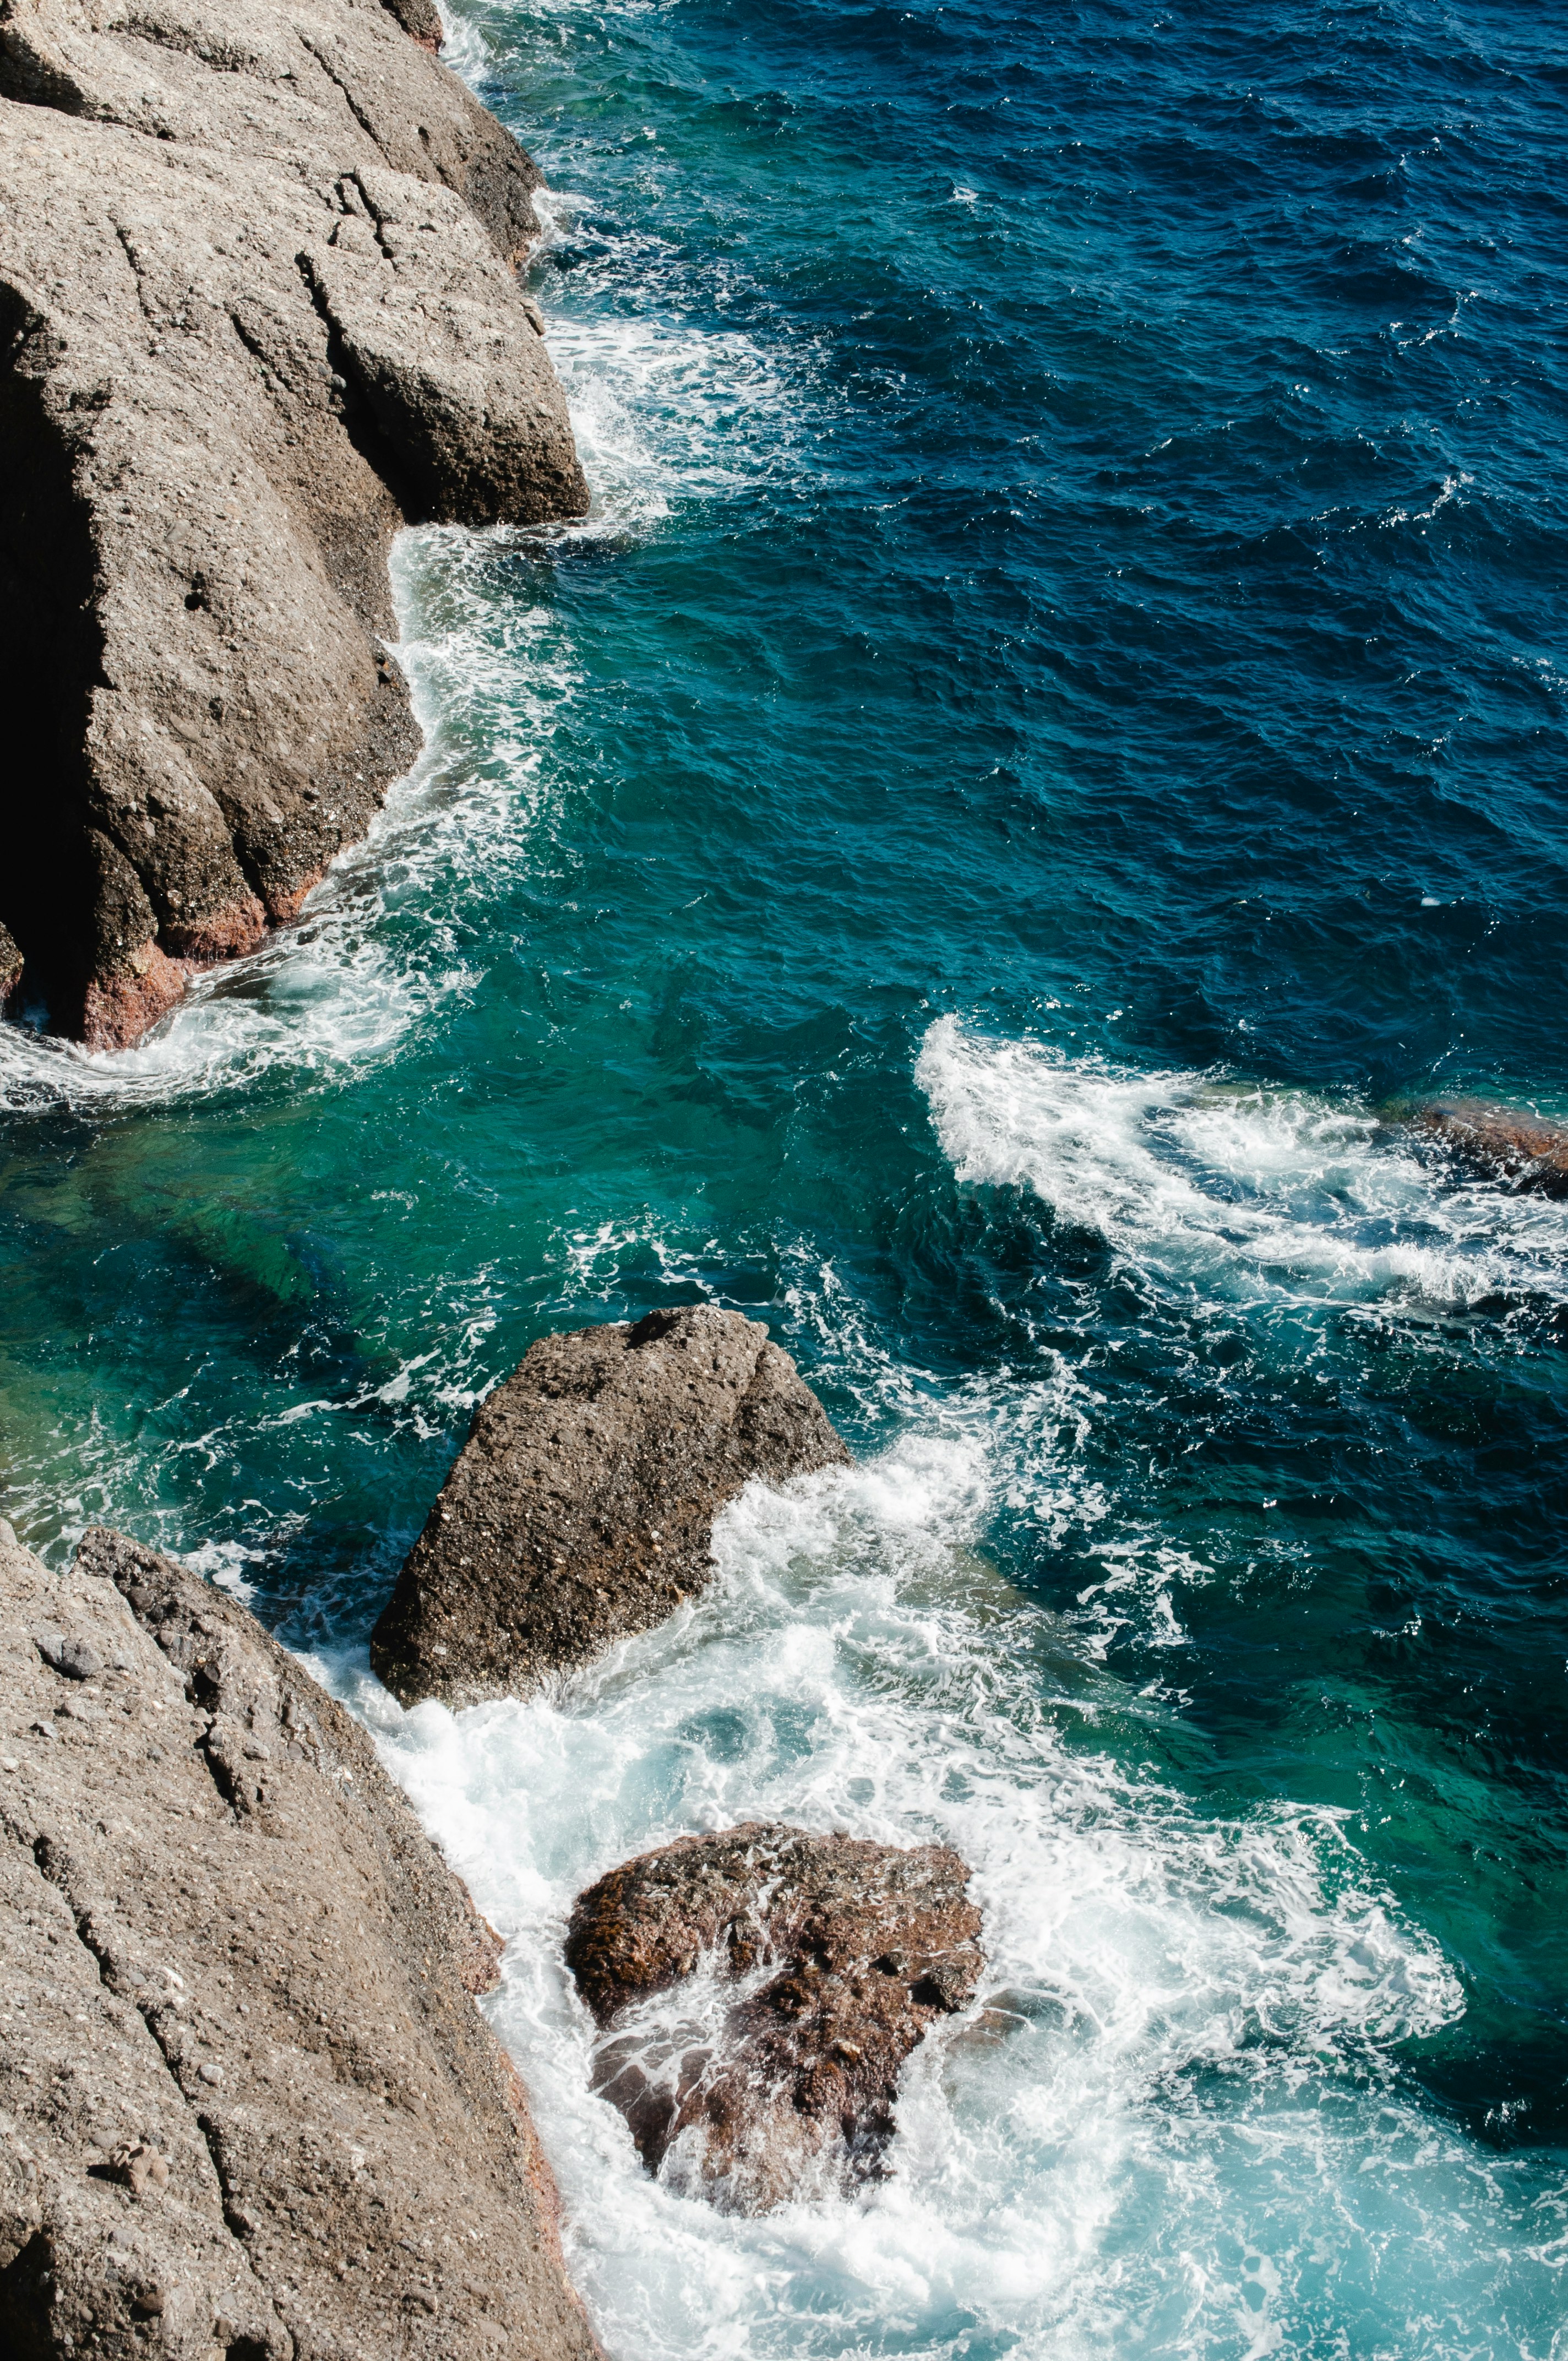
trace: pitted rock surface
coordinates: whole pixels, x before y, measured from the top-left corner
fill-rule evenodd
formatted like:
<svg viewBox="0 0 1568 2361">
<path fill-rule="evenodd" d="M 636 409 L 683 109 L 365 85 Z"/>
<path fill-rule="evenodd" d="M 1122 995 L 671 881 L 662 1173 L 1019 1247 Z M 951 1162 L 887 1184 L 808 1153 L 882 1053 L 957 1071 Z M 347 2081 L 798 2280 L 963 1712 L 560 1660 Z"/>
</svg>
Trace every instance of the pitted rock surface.
<svg viewBox="0 0 1568 2361">
<path fill-rule="evenodd" d="M 529 1690 L 549 1677 L 591 1661 L 624 1636 L 656 1625 L 709 1578 L 714 1516 L 754 1476 L 773 1483 L 848 1461 L 850 1455 L 814 1395 L 762 1323 L 702 1304 L 539 1340 L 511 1377 L 488 1398 L 371 1638 L 372 1668 L 405 1705 L 433 1696 L 456 1706 Z"/>
<path fill-rule="evenodd" d="M 387 1776 L 364 1732 L 241 1608 L 172 1562 L 100 1530 L 60 1576 L 0 1535 L 0 1972 L 8 2018 L 0 2049 L 0 2352 L 19 2356 L 170 2355 L 183 2361 L 478 2361 L 486 2356 L 587 2361 L 598 2350 L 563 2272 L 552 2188 L 515 2075 L 471 1997 L 494 1982 L 499 1945 Z"/>
<path fill-rule="evenodd" d="M 400 14 L 347 0 L 0 0 L 0 675 L 13 741 L 1 807 L 0 916 L 56 1026 L 102 1048 L 126 1045 L 180 998 L 192 969 L 254 948 L 269 926 L 290 920 L 340 848 L 358 836 L 420 743 L 405 686 L 385 642 L 395 631 L 385 564 L 389 538 L 405 520 L 530 522 L 580 514 L 588 504 L 560 388 L 512 267 L 535 236 L 536 167 L 428 48 L 438 28 L 426 0 L 405 0 Z"/>
<path fill-rule="evenodd" d="M 565 1955 L 583 1998 L 608 2037 L 596 2052 L 595 2086 L 623 2111 L 646 2165 L 727 2210 L 753 2212 L 883 2172 L 900 2069 L 933 2021 L 969 2004 L 981 1966 L 980 1911 L 967 1899 L 968 1868 L 951 1849 L 934 1845 L 907 1850 L 768 1823 L 748 1823 L 721 1833 L 685 1838 L 614 1870 L 578 1897 L 570 1919 Z"/>
<path fill-rule="evenodd" d="M 1529 1114 L 1473 1100 L 1425 1107 L 1411 1119 L 1416 1129 L 1442 1142 L 1463 1164 L 1509 1184 L 1519 1192 L 1568 1198 L 1568 1131 Z"/>
</svg>

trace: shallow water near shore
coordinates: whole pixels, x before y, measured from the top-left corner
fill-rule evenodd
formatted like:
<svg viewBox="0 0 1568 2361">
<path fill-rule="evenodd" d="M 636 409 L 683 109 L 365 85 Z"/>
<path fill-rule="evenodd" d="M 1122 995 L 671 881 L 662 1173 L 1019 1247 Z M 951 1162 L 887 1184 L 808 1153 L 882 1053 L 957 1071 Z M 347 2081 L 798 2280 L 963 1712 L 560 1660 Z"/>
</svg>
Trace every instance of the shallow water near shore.
<svg viewBox="0 0 1568 2361">
<path fill-rule="evenodd" d="M 92 1060 L 21 1027 L 0 1037 L 0 1508 L 49 1555 L 104 1515 L 235 1586 L 356 1708 L 510 1947 L 494 2018 L 524 2070 L 567 2206 L 571 2263 L 613 2361 L 696 2356 L 1563 2356 L 1568 2351 L 1568 1585 L 1563 1567 L 1568 1209 L 1461 1172 L 1398 1120 L 1413 1101 L 1460 1089 L 1568 1116 L 1563 985 L 1564 689 L 1562 71 L 1547 17 L 1504 6 L 840 7 L 564 3 L 468 8 L 449 52 L 548 170 L 548 233 L 532 270 L 596 500 L 587 525 L 557 533 L 404 535 L 396 588 L 427 752 L 291 933 L 214 977 L 138 1051 Z M 589 1877 L 660 1838 L 752 1814 L 960 1846 L 987 1917 L 984 2005 L 916 2053 L 885 2182 L 752 2223 L 716 2214 L 642 2174 L 620 2118 L 587 2092 L 588 2029 L 559 1965 L 565 1909 Z M 727 1511 L 712 1590 L 546 1700 L 402 1715 L 364 1670 L 366 1634 L 483 1393 L 544 1330 L 707 1295 L 766 1319 L 820 1390 L 860 1464 Z"/>
</svg>

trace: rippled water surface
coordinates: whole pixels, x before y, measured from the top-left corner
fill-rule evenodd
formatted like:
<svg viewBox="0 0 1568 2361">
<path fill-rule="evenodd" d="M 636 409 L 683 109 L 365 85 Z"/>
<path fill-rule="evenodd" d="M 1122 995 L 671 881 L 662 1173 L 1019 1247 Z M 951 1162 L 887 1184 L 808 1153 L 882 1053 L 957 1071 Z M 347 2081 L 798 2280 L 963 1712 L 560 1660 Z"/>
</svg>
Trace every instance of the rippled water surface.
<svg viewBox="0 0 1568 2361">
<path fill-rule="evenodd" d="M 532 271 L 596 499 L 587 525 L 554 534 L 406 535 L 397 588 L 428 752 L 292 933 L 203 987 L 142 1049 L 105 1061 L 12 1027 L 0 1041 L 3 1507 L 46 1554 L 104 1515 L 236 1587 L 356 1705 L 510 1948 L 495 2019 L 526 2070 L 568 2207 L 574 2267 L 614 2361 L 749 2356 L 1553 2357 L 1568 2349 L 1568 1591 L 1563 1570 L 1568 1210 L 1458 1173 L 1399 1125 L 1413 1100 L 1463 1087 L 1564 1115 L 1565 45 L 1554 11 L 1513 5 L 876 6 L 561 2 L 470 8 L 448 50 L 547 167 L 548 235 Z M 889 2180 L 868 2195 L 738 2222 L 645 2179 L 620 2118 L 587 2092 L 587 2029 L 558 1964 L 564 1911 L 589 1876 L 659 1837 L 758 1813 L 963 1848 L 987 1918 L 987 2004 L 915 2058 Z M 365 1635 L 483 1392 L 543 1330 L 706 1295 L 768 1319 L 844 1426 L 859 1466 L 729 1512 L 713 1589 L 548 1701 L 402 1716 L 365 1671 Z"/>
</svg>

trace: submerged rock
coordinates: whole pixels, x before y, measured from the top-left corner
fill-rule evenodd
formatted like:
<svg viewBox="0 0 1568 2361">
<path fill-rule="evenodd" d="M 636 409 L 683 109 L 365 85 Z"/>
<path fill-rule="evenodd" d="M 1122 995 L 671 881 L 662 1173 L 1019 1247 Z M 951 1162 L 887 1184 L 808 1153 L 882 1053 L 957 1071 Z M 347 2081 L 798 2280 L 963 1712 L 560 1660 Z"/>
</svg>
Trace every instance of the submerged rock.
<svg viewBox="0 0 1568 2361">
<path fill-rule="evenodd" d="M 472 1431 L 371 1638 L 371 1665 L 405 1705 L 433 1696 L 455 1706 L 530 1689 L 550 1675 L 585 1664 L 623 1637 L 655 1625 L 708 1580 L 713 1518 L 752 1476 L 775 1483 L 850 1459 L 817 1399 L 762 1324 L 707 1304 L 650 1313 L 635 1324 L 605 1324 L 540 1340 L 476 1414 Z"/>
<path fill-rule="evenodd" d="M 428 51 L 439 27 L 428 0 L 402 0 L 400 10 L 329 0 L 163 0 L 118 15 L 71 0 L 20 0 L 0 12 L 0 677 L 13 744 L 0 811 L 0 913 L 58 1027 L 102 1048 L 126 1045 L 182 994 L 191 968 L 251 950 L 269 925 L 291 919 L 340 848 L 358 836 L 420 744 L 405 684 L 385 644 L 395 633 L 385 557 L 403 522 L 529 522 L 582 513 L 588 502 L 561 390 L 511 267 L 538 231 L 530 194 L 542 177 L 506 131 Z"/>
<path fill-rule="evenodd" d="M 686 1838 L 613 1870 L 577 1899 L 565 1952 L 581 1993 L 599 2026 L 612 2032 L 596 2053 L 595 2086 L 622 2110 L 646 2165 L 730 2211 L 761 2212 L 793 2196 L 817 2194 L 879 2174 L 892 2132 L 898 2072 L 934 2019 L 968 2004 L 981 1968 L 981 1914 L 965 1895 L 969 1871 L 955 1851 L 937 1844 L 908 1850 L 773 1824 L 749 1823 L 721 1833 Z"/>
<path fill-rule="evenodd" d="M 1520 1192 L 1568 1198 L 1568 1129 L 1548 1124 L 1532 1115 L 1476 1101 L 1461 1101 L 1422 1108 L 1410 1119 L 1413 1128 L 1439 1140 L 1464 1162 L 1486 1174 L 1508 1181 Z"/>
<path fill-rule="evenodd" d="M 30 2357 L 165 2353 L 190 2361 L 464 2361 L 485 2356 L 590 2361 L 598 2348 L 564 2274 L 552 2186 L 516 2076 L 472 1998 L 495 1982 L 499 1944 L 384 1773 L 365 1733 L 242 1609 L 172 1562 L 99 1530 L 62 1576 L 0 1537 L 0 1970 L 11 2015 L 0 2057 L 0 2351 Z"/>
</svg>

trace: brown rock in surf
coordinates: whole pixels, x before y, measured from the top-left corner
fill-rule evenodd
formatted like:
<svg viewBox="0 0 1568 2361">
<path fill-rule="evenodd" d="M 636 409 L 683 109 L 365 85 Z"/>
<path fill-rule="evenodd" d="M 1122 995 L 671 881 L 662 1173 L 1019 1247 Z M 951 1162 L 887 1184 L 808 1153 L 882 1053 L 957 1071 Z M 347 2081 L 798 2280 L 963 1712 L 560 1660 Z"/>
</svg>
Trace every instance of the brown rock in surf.
<svg viewBox="0 0 1568 2361">
<path fill-rule="evenodd" d="M 850 1460 L 819 1403 L 762 1324 L 708 1305 L 651 1312 L 634 1325 L 607 1324 L 542 1339 L 477 1411 L 467 1441 L 371 1637 L 371 1665 L 405 1705 L 433 1696 L 457 1707 L 495 1696 L 524 1694 L 547 1677 L 590 1662 L 621 1638 L 658 1623 L 709 1578 L 712 1520 L 753 1476 L 773 1483 Z"/>
<path fill-rule="evenodd" d="M 951 1849 L 935 1845 L 907 1850 L 768 1823 L 748 1823 L 721 1833 L 685 1838 L 609 1872 L 576 1902 L 565 1952 L 581 1994 L 607 2037 L 596 2051 L 594 2086 L 622 2110 L 645 2164 L 728 2210 L 758 2213 L 795 2196 L 827 2193 L 884 2171 L 900 2069 L 934 2020 L 968 2004 L 981 1965 L 980 1913 L 966 1896 L 967 1867 Z"/>
<path fill-rule="evenodd" d="M 86 2356 L 236 2361 L 592 2361 L 598 2350 L 564 2273 L 552 2186 L 515 2073 L 472 1997 L 494 1983 L 499 1946 L 386 1774 L 365 1732 L 241 1607 L 172 1562 L 101 1530 L 58 1576 L 0 1534 L 0 1967 L 10 2019 L 0 2052 L 0 2352 L 38 2361 Z"/>
<path fill-rule="evenodd" d="M 399 11 L 342 0 L 4 1 L 0 8 L 0 680 L 12 741 L 1 806 L 0 913 L 58 1027 L 102 1048 L 126 1045 L 180 998 L 192 968 L 242 953 L 291 917 L 342 846 L 357 837 L 420 743 L 405 685 L 385 644 L 394 631 L 385 555 L 403 521 L 525 523 L 579 514 L 587 504 L 561 390 L 511 268 L 535 235 L 536 167 L 428 49 L 438 28 L 427 0 L 400 0 Z"/>
<path fill-rule="evenodd" d="M 1531 1114 L 1475 1101 L 1461 1101 L 1422 1108 L 1410 1119 L 1413 1128 L 1442 1142 L 1459 1160 L 1487 1175 L 1504 1180 L 1519 1192 L 1568 1198 L 1568 1130 L 1544 1122 Z"/>
</svg>

